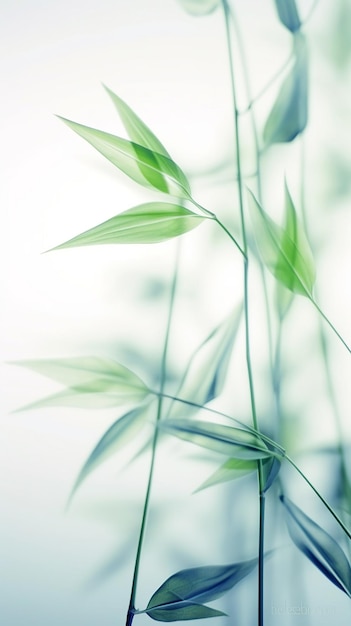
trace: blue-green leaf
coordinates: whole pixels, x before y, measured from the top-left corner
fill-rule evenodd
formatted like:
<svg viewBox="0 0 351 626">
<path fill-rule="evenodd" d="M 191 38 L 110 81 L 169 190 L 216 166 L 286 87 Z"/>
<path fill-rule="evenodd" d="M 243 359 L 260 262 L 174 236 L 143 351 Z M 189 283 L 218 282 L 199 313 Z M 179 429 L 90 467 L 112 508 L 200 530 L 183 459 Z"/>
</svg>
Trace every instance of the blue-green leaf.
<svg viewBox="0 0 351 626">
<path fill-rule="evenodd" d="M 288 75 L 285 79 L 280 89 L 276 100 L 264 126 L 263 137 L 266 147 L 276 143 L 281 143 L 290 142 L 298 135 L 303 132 L 307 124 L 308 116 L 308 70 L 307 47 L 304 36 L 301 34 L 295 37 L 295 56 L 294 63 Z"/>
<path fill-rule="evenodd" d="M 196 490 L 196 492 L 200 491 L 206 488 L 241 478 L 258 470 L 258 461 L 242 459 L 230 458 L 222 465 L 203 483 Z M 263 459 L 262 465 L 264 478 L 264 485 L 263 492 L 266 492 L 270 488 L 278 474 L 281 466 L 281 461 L 276 458 Z"/>
<path fill-rule="evenodd" d="M 186 233 L 201 224 L 205 217 L 196 214 L 180 205 L 157 202 L 151 202 L 131 208 L 53 248 L 52 250 L 81 246 L 109 244 L 146 244 L 162 242 Z"/>
<path fill-rule="evenodd" d="M 207 566 L 188 569 L 180 571 L 168 578 L 152 596 L 145 611 L 153 619 L 166 622 L 180 620 L 197 619 L 203 617 L 212 617 L 225 614 L 205 606 L 201 603 L 210 602 L 220 597 L 254 570 L 257 564 L 257 559 L 251 560 L 223 566 Z"/>
<path fill-rule="evenodd" d="M 139 402 L 146 398 L 150 391 L 143 381 L 133 372 L 113 359 L 103 358 L 92 356 L 76 357 L 51 359 L 25 360 L 11 363 L 25 367 L 65 385 L 67 389 L 26 406 L 22 410 L 53 406 L 71 406 L 94 409 L 111 407 L 133 402 Z"/>
<path fill-rule="evenodd" d="M 342 549 L 334 539 L 299 508 L 283 495 L 280 498 L 288 514 L 287 521 L 289 533 L 294 543 L 324 575 L 351 598 L 351 568 L 348 560 Z"/>
<path fill-rule="evenodd" d="M 199 405 L 204 405 L 219 395 L 223 389 L 234 342 L 240 323 L 242 312 L 242 305 L 240 305 L 219 325 L 215 328 L 201 345 L 197 349 L 192 356 L 187 367 L 176 396 Z M 180 415 L 184 415 L 184 404 L 175 401 L 170 408 L 169 417 L 174 418 Z M 198 409 L 187 406 L 187 416 L 191 412 L 196 412 Z"/>
<path fill-rule="evenodd" d="M 270 450 L 259 436 L 245 430 L 210 422 L 183 420 L 178 419 L 176 420 L 165 420 L 161 423 L 160 427 L 164 430 L 179 438 L 214 451 L 230 456 L 236 459 L 253 460 L 267 458 L 275 454 Z"/>
<path fill-rule="evenodd" d="M 89 143 L 115 166 L 141 185 L 161 191 L 165 193 L 184 198 L 190 198 L 190 187 L 186 176 L 173 160 L 164 155 L 149 149 L 144 146 L 102 131 L 79 124 L 59 116 L 68 126 Z"/>
<path fill-rule="evenodd" d="M 312 253 L 301 225 L 299 223 L 293 203 L 286 186 L 286 209 L 290 216 L 284 228 L 280 227 L 270 218 L 257 201 L 254 195 L 250 191 L 249 205 L 256 242 L 263 262 L 276 279 L 292 292 L 311 298 L 313 286 L 315 281 L 315 268 Z"/>
<path fill-rule="evenodd" d="M 162 144 L 150 129 L 146 125 L 123 100 L 112 91 L 108 87 L 104 86 L 114 105 L 117 110 L 130 139 L 137 144 L 164 156 L 171 160 L 170 155 Z"/>
<path fill-rule="evenodd" d="M 301 22 L 299 16 L 295 0 L 275 0 L 276 7 L 281 23 L 289 30 L 293 33 L 299 30 L 301 26 Z"/>
<path fill-rule="evenodd" d="M 187 12 L 191 14 L 196 16 L 200 16 L 205 15 L 211 13 L 221 4 L 221 0 L 179 0 L 180 3 Z"/>
<path fill-rule="evenodd" d="M 105 433 L 94 448 L 81 470 L 77 478 L 71 493 L 70 500 L 78 488 L 86 478 L 94 470 L 104 461 L 120 449 L 133 438 L 134 435 L 140 430 L 147 420 L 150 407 L 150 402 L 139 406 L 134 409 L 129 411 L 113 423 L 109 429 Z"/>
</svg>

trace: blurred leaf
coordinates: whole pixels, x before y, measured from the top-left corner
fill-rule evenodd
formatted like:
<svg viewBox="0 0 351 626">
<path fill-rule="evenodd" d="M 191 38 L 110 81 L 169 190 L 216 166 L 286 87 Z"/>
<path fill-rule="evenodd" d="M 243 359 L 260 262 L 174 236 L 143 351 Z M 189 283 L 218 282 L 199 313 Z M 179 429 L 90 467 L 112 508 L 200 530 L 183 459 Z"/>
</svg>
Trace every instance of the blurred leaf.
<svg viewBox="0 0 351 626">
<path fill-rule="evenodd" d="M 301 25 L 295 0 L 275 0 L 275 3 L 277 10 L 281 23 L 293 33 L 300 29 Z"/>
<path fill-rule="evenodd" d="M 200 16 L 205 15 L 211 13 L 221 4 L 221 0 L 179 0 L 179 2 L 187 12 L 191 14 L 196 16 Z"/>
<path fill-rule="evenodd" d="M 295 61 L 293 66 L 288 75 L 285 79 L 280 89 L 276 100 L 264 126 L 263 137 L 266 147 L 276 143 L 281 143 L 290 142 L 298 135 L 303 132 L 307 124 L 308 112 L 308 70 L 307 47 L 304 36 L 301 34 L 294 38 Z"/>
<path fill-rule="evenodd" d="M 350 565 L 343 551 L 335 540 L 301 510 L 288 499 L 284 496 L 279 496 L 288 514 L 287 520 L 289 532 L 292 539 L 295 544 L 322 573 L 341 590 L 351 597 L 351 570 Z"/>
<path fill-rule="evenodd" d="M 196 490 L 196 492 L 203 490 L 203 489 L 237 479 L 257 471 L 257 461 L 253 460 L 230 458 L 222 465 L 204 482 Z"/>
<path fill-rule="evenodd" d="M 119 363 L 111 359 L 90 356 L 66 358 L 17 361 L 13 363 L 30 369 L 65 385 L 67 389 L 19 409 L 24 410 L 52 406 L 72 406 L 86 408 L 105 408 L 131 402 L 138 402 L 144 399 L 150 392 L 144 382 L 133 372 Z"/>
<path fill-rule="evenodd" d="M 112 91 L 108 87 L 104 86 L 113 103 L 117 110 L 127 132 L 131 140 L 134 142 L 168 158 L 171 159 L 170 155 L 162 144 L 152 132 L 136 114 L 132 110 L 127 104 Z"/>
<path fill-rule="evenodd" d="M 225 614 L 202 605 L 203 602 L 210 602 L 220 597 L 254 570 L 257 564 L 257 559 L 224 566 L 207 566 L 189 569 L 180 571 L 168 578 L 152 596 L 145 611 L 153 619 L 166 622 L 180 620 L 197 619 L 203 617 L 212 617 Z"/>
<path fill-rule="evenodd" d="M 331 60 L 341 72 L 347 71 L 351 56 L 351 7 L 350 0 L 337 0 L 333 5 L 334 13 L 328 21 L 328 31 L 323 35 L 322 44 L 322 50 L 330 55 Z"/>
<path fill-rule="evenodd" d="M 249 204 L 256 242 L 264 264 L 275 277 L 279 281 L 287 288 L 293 292 L 311 298 L 312 291 L 315 280 L 315 269 L 312 254 L 307 239 L 299 222 L 289 193 L 286 186 L 286 213 L 288 217 L 284 228 L 279 227 L 265 212 L 257 201 L 254 195 L 250 192 Z"/>
<path fill-rule="evenodd" d="M 281 466 L 281 460 L 277 458 L 273 458 L 266 461 L 264 461 L 262 465 L 264 481 L 263 493 L 267 492 L 273 484 L 279 473 Z"/>
<path fill-rule="evenodd" d="M 131 178 L 141 185 L 161 191 L 165 193 L 189 199 L 190 193 L 190 187 L 186 177 L 180 168 L 169 158 L 165 156 L 136 143 L 120 138 L 108 133 L 82 125 L 58 116 L 74 131 L 89 143 L 113 164 Z"/>
<path fill-rule="evenodd" d="M 210 422 L 183 420 L 164 420 L 160 426 L 164 430 L 180 438 L 195 444 L 223 454 L 229 455 L 233 458 L 246 460 L 259 459 L 270 457 L 273 453 L 269 450 L 263 440 L 249 431 Z"/>
<path fill-rule="evenodd" d="M 206 488 L 241 478 L 258 470 L 258 462 L 255 460 L 250 460 L 230 458 L 211 475 L 195 492 L 201 491 Z M 281 464 L 280 460 L 275 458 L 269 458 L 263 460 L 262 468 L 263 467 L 265 487 L 264 486 L 263 492 L 267 491 L 273 483 L 278 474 Z"/>
<path fill-rule="evenodd" d="M 153 202 L 134 207 L 96 226 L 53 248 L 55 250 L 79 246 L 109 244 L 135 244 L 156 243 L 170 239 L 183 234 L 198 226 L 205 218 L 179 205 L 167 203 Z"/>
<path fill-rule="evenodd" d="M 223 389 L 228 368 L 233 345 L 240 323 L 242 312 L 242 305 L 240 305 L 219 325 L 215 328 L 201 345 L 196 349 L 189 362 L 177 393 L 177 397 L 185 400 L 190 399 L 194 404 L 204 405 L 219 395 Z M 174 418 L 180 415 L 184 415 L 185 407 L 181 402 L 173 402 L 168 416 Z M 195 407 L 188 406 L 186 410 L 188 414 L 200 410 Z"/>
<path fill-rule="evenodd" d="M 89 456 L 78 476 L 70 495 L 69 502 L 78 488 L 90 473 L 104 461 L 120 449 L 133 438 L 134 434 L 137 433 L 147 420 L 150 404 L 149 402 L 129 411 L 112 424 L 102 437 Z"/>
</svg>

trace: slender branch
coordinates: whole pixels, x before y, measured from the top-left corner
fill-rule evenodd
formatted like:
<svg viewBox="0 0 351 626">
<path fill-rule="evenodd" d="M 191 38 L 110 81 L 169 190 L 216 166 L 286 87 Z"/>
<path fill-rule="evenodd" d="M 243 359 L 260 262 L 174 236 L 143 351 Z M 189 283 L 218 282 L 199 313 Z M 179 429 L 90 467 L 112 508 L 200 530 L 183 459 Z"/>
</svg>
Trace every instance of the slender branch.
<svg viewBox="0 0 351 626">
<path fill-rule="evenodd" d="M 286 71 L 293 59 L 294 54 L 290 54 L 288 58 L 284 63 L 271 78 L 255 97 L 251 98 L 249 103 L 247 107 L 239 112 L 240 115 L 243 115 L 249 112 L 257 101 L 263 96 L 282 74 Z"/>
<path fill-rule="evenodd" d="M 230 26 L 230 9 L 227 0 L 222 0 L 224 15 L 230 74 L 230 79 L 234 109 L 235 144 L 236 152 L 236 166 L 238 178 L 238 191 L 240 216 L 242 233 L 244 257 L 244 300 L 245 334 L 246 361 L 250 394 L 251 410 L 254 428 L 258 431 L 258 425 L 256 409 L 251 359 L 250 346 L 249 309 L 248 278 L 248 272 L 249 266 L 243 196 L 243 184 L 241 170 L 239 117 L 233 61 L 233 56 Z M 259 460 L 258 467 L 259 494 L 259 544 L 258 567 L 259 571 L 258 576 L 258 626 L 263 626 L 264 590 L 264 577 L 263 573 L 264 563 L 264 499 L 262 496 L 264 488 L 263 464 Z"/>
<path fill-rule="evenodd" d="M 139 535 L 132 582 L 130 600 L 127 615 L 126 626 L 132 626 L 135 613 L 135 600 L 137 588 L 141 556 L 145 534 L 146 524 L 149 508 L 151 491 L 153 479 L 156 455 L 157 446 L 159 434 L 158 424 L 161 418 L 162 414 L 163 393 L 166 379 L 166 372 L 168 349 L 171 325 L 173 316 L 174 305 L 178 276 L 178 272 L 180 249 L 180 243 L 178 243 L 176 255 L 175 268 L 171 288 L 169 309 L 163 350 L 161 362 L 160 385 L 160 391 L 158 395 L 158 400 L 156 421 L 152 443 L 150 467 L 143 509 L 141 525 Z"/>
<path fill-rule="evenodd" d="M 288 455 L 285 455 L 285 459 L 289 462 L 305 481 L 314 492 L 337 522 L 346 534 L 350 540 L 351 538 L 351 532 L 345 525 L 334 510 L 311 482 L 302 471 L 294 462 Z"/>
<path fill-rule="evenodd" d="M 329 326 L 344 346 L 351 355 L 351 349 L 332 323 L 313 298 L 311 296 L 311 301 L 321 316 Z"/>
</svg>

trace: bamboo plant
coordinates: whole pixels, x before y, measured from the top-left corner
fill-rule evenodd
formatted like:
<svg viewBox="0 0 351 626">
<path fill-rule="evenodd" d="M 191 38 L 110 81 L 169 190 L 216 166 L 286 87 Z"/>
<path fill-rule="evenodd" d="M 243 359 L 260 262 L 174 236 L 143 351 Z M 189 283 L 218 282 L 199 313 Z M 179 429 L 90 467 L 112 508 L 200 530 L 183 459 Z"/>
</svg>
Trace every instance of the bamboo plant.
<svg viewBox="0 0 351 626">
<path fill-rule="evenodd" d="M 272 216 L 266 202 L 262 168 L 271 148 L 303 141 L 308 128 L 309 74 L 308 40 L 303 27 L 313 16 L 317 3 L 302 15 L 295 0 L 274 0 L 277 27 L 287 29 L 291 40 L 291 53 L 283 71 L 272 77 L 267 75 L 266 93 L 274 86 L 277 92 L 263 126 L 257 122 L 256 107 L 260 97 L 253 98 L 244 47 L 234 0 L 178 0 L 183 8 L 195 17 L 221 11 L 227 47 L 227 79 L 231 89 L 233 118 L 232 149 L 235 168 L 234 228 L 216 213 L 201 204 L 194 196 L 189 178 L 152 131 L 111 88 L 104 87 L 123 124 L 128 138 L 120 137 L 64 118 L 60 119 L 133 182 L 153 191 L 155 199 L 126 210 L 56 246 L 54 251 L 81 246 L 143 244 L 156 245 L 169 239 L 192 236 L 191 231 L 205 226 L 220 231 L 232 247 L 232 254 L 241 259 L 243 288 L 241 301 L 233 303 L 232 311 L 204 338 L 191 357 L 174 390 L 168 375 L 169 351 L 179 275 L 180 245 L 170 283 L 168 315 L 157 384 L 142 378 L 116 359 L 98 356 L 23 361 L 19 363 L 62 384 L 62 391 L 31 406 L 61 406 L 128 407 L 98 441 L 73 484 L 69 502 L 97 467 L 131 441 L 151 421 L 152 429 L 143 448 L 148 476 L 142 511 L 127 613 L 124 617 L 125 626 L 137 625 L 141 615 L 163 622 L 216 618 L 225 624 L 225 613 L 210 604 L 230 591 L 245 577 L 251 577 L 257 589 L 257 625 L 270 624 L 264 604 L 267 560 L 274 561 L 277 547 L 266 547 L 266 511 L 283 511 L 289 536 L 298 550 L 341 592 L 351 598 L 351 569 L 349 557 L 351 533 L 348 521 L 350 486 L 347 468 L 346 448 L 340 439 L 337 449 L 343 480 L 342 500 L 345 511 L 331 503 L 292 457 L 284 437 L 284 415 L 283 341 L 286 324 L 296 299 L 303 298 L 317 314 L 321 351 L 337 421 L 340 426 L 330 370 L 329 341 L 334 340 L 350 353 L 350 347 L 320 304 L 315 286 L 318 264 L 309 241 L 312 229 L 304 206 L 299 206 L 290 189 L 288 170 L 285 179 L 276 182 L 284 191 L 283 221 L 279 224 Z M 208 489 L 250 475 L 257 475 L 257 486 L 250 496 L 257 501 L 257 537 L 252 539 L 252 551 L 245 561 L 201 564 L 171 573 L 152 594 L 146 606 L 138 605 L 138 585 L 149 511 L 152 506 L 152 490 L 157 453 L 165 438 L 173 437 L 223 457 L 220 466 L 199 488 Z M 255 349 L 252 336 L 251 312 L 255 295 L 250 283 L 252 271 L 258 272 L 265 301 L 265 313 L 261 331 L 269 338 L 266 361 L 274 407 L 270 424 L 262 423 L 252 356 Z M 245 348 L 242 376 L 248 395 L 248 409 L 245 417 L 214 408 L 225 387 L 238 335 L 243 336 Z M 333 523 L 332 534 L 289 497 L 289 483 L 286 476 L 295 473 L 322 505 Z M 254 177 L 245 175 L 243 164 L 244 135 L 242 121 L 245 116 L 250 122 L 250 132 L 254 147 Z M 246 107 L 239 110 L 236 74 L 243 72 Z"/>
</svg>

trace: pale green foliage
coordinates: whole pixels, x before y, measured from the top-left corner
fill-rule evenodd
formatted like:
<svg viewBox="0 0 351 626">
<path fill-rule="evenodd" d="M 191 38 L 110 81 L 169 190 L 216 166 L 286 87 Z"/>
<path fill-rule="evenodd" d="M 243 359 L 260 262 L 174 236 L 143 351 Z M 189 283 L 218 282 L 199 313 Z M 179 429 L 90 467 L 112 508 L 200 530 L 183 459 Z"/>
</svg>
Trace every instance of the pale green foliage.
<svg viewBox="0 0 351 626">
<path fill-rule="evenodd" d="M 211 13 L 216 10 L 217 7 L 221 5 L 221 0 L 178 0 L 185 10 L 192 15 L 196 16 L 200 16 L 205 15 Z"/>
<path fill-rule="evenodd" d="M 66 242 L 55 247 L 54 250 L 79 246 L 110 244 L 143 244 L 158 243 L 183 234 L 198 226 L 206 218 L 187 209 L 180 205 L 167 203 L 153 202 L 134 207 L 71 239 Z"/>
</svg>

